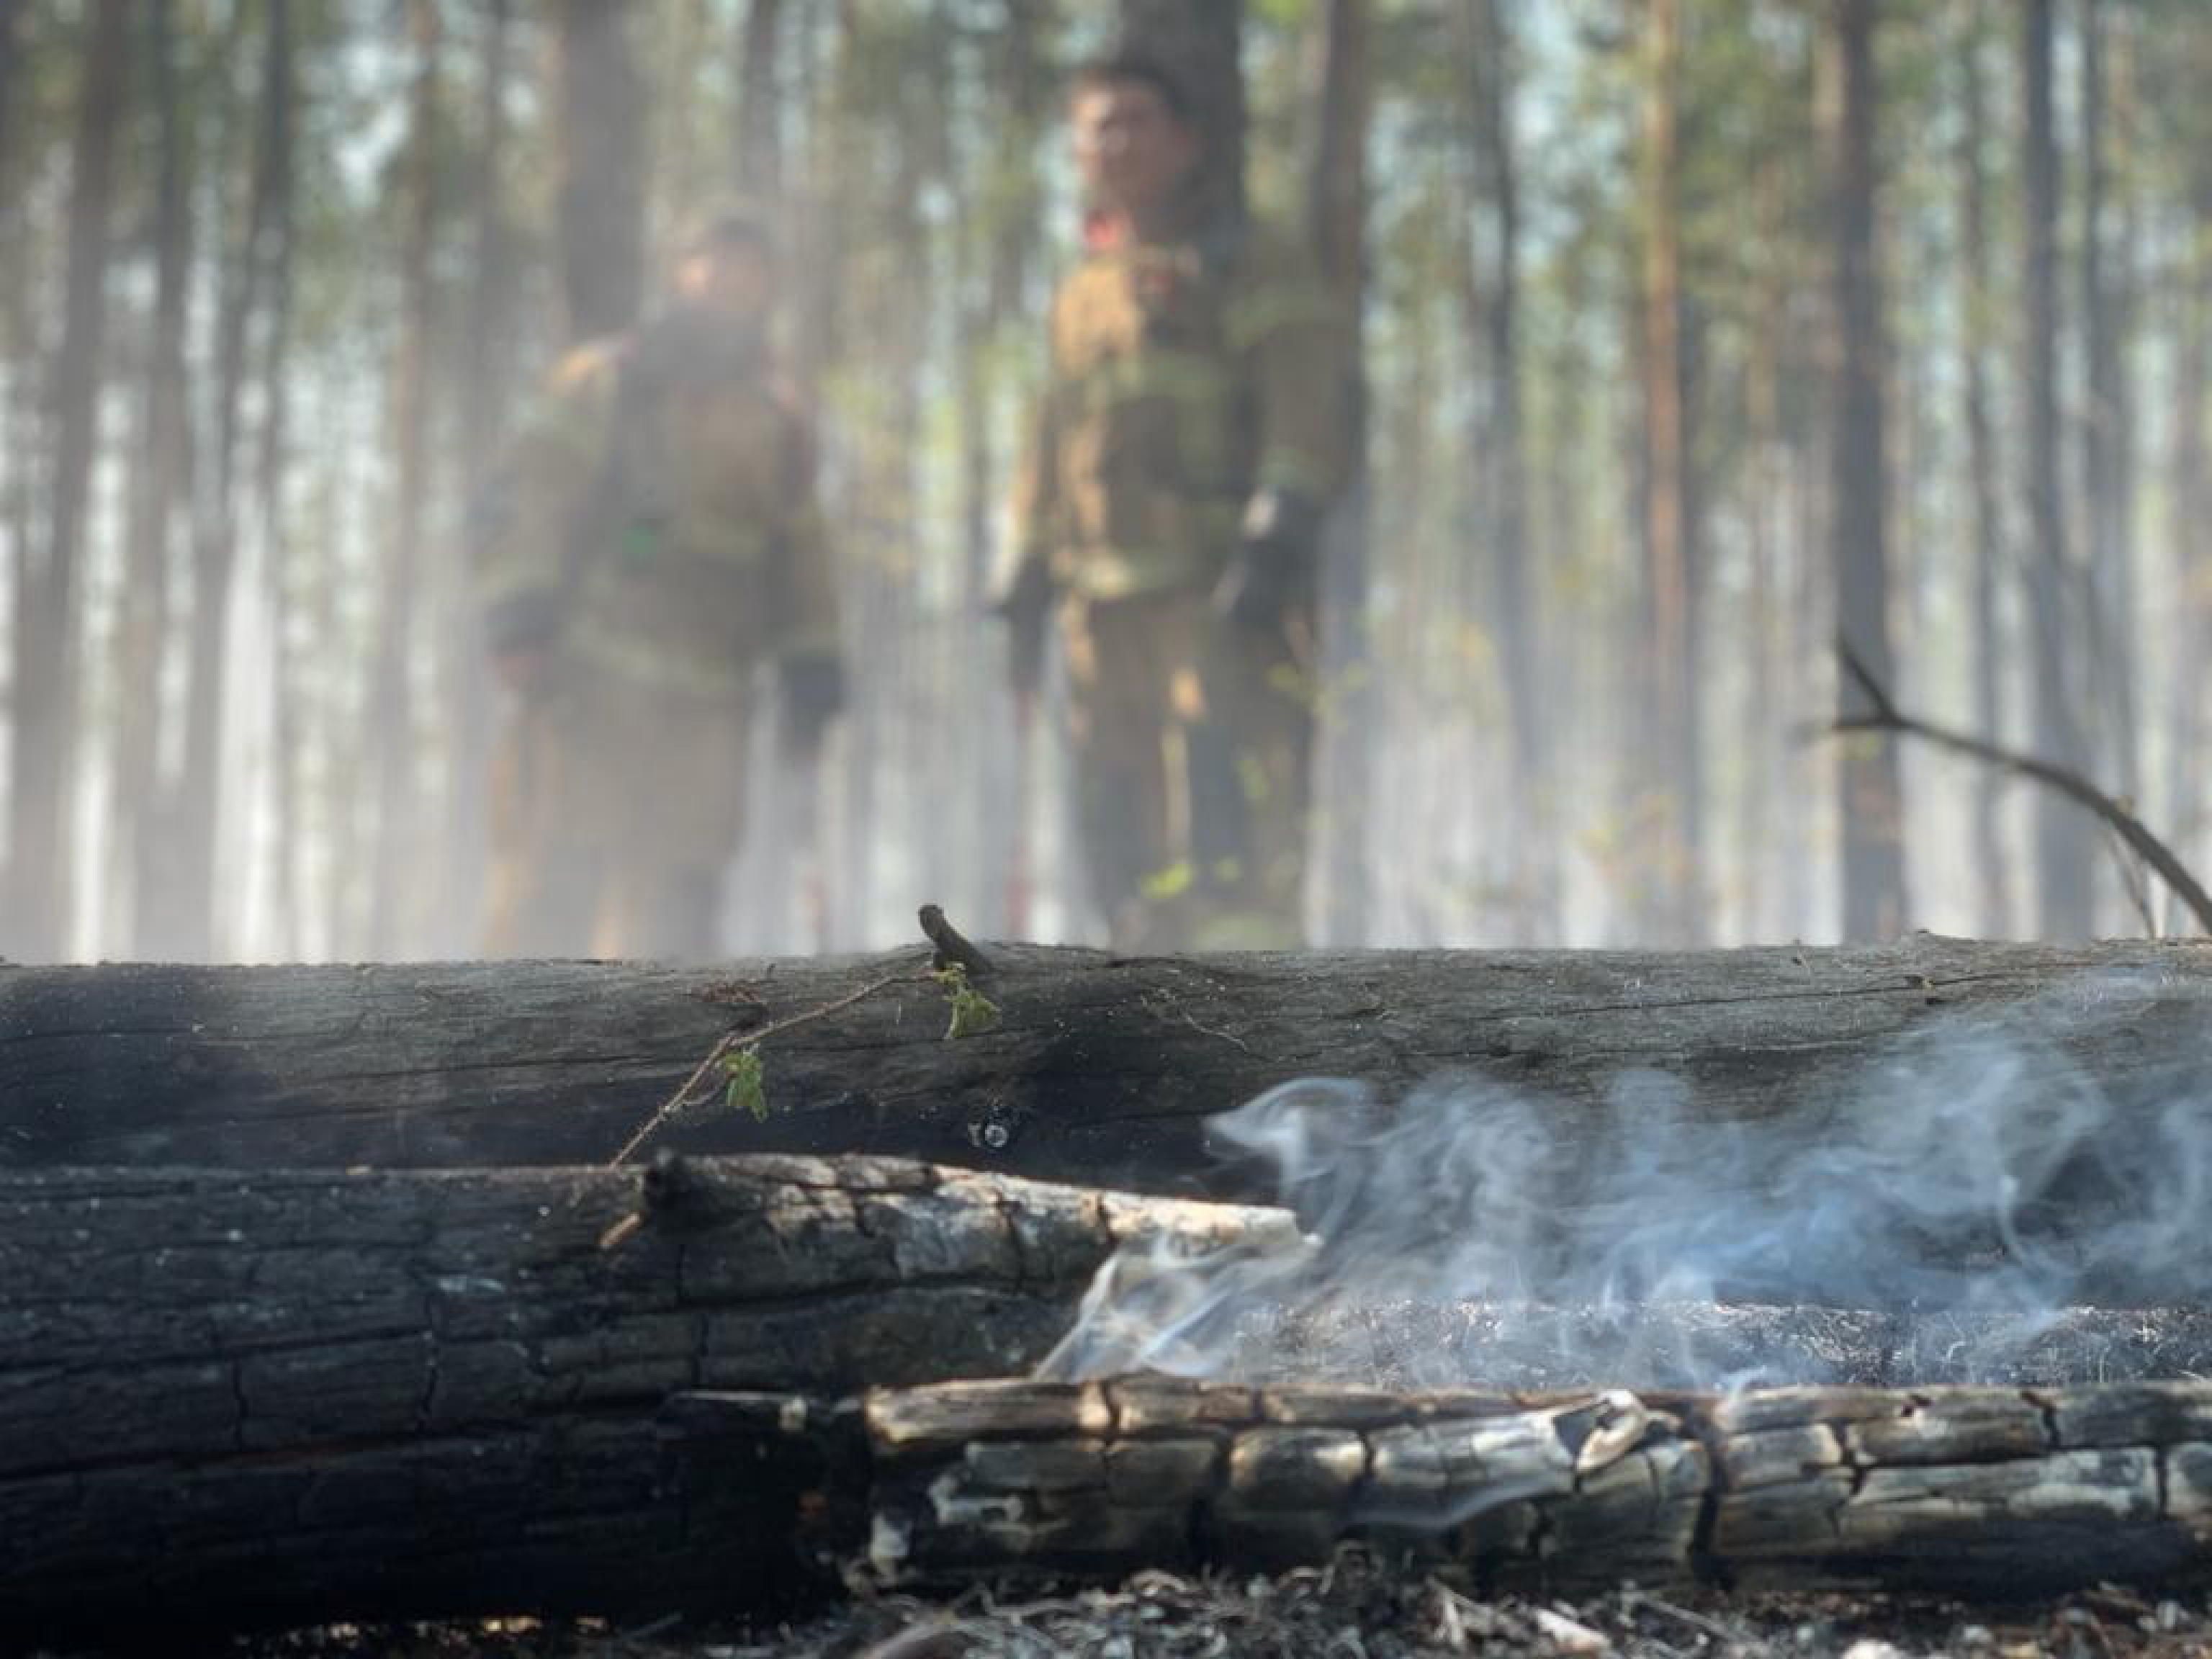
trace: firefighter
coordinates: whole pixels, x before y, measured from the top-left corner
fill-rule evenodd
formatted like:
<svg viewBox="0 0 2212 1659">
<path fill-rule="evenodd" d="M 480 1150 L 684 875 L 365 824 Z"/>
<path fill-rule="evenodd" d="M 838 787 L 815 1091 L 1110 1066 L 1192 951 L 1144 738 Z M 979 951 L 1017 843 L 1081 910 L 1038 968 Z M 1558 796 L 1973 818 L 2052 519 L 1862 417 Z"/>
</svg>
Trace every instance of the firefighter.
<svg viewBox="0 0 2212 1659">
<path fill-rule="evenodd" d="M 831 564 L 815 489 L 811 426 L 771 374 L 766 334 L 776 285 L 773 251 L 763 221 L 740 204 L 723 204 L 702 215 L 678 246 L 667 303 L 629 333 L 582 345 L 561 362 L 482 502 L 477 518 L 478 580 L 489 650 L 508 705 L 490 781 L 493 857 L 484 944 L 489 955 L 641 956 L 697 960 L 714 953 L 724 870 L 736 847 L 745 798 L 745 738 L 757 668 L 773 661 L 781 678 L 781 738 L 803 777 L 843 698 Z"/>
<path fill-rule="evenodd" d="M 1010 561 L 999 588 L 1018 701 L 1033 698 L 1055 618 L 1066 656 L 1078 815 L 1092 892 L 1117 949 L 1285 947 L 1299 943 L 1315 690 L 1315 590 L 1322 517 L 1344 473 L 1348 338 L 1300 242 L 1258 223 L 1209 219 L 1194 207 L 1201 144 L 1183 89 L 1163 65 L 1127 52 L 1086 66 L 1073 82 L 1070 112 L 1077 167 L 1087 196 L 1081 257 L 1053 302 L 1048 374 L 1015 495 Z"/>
</svg>

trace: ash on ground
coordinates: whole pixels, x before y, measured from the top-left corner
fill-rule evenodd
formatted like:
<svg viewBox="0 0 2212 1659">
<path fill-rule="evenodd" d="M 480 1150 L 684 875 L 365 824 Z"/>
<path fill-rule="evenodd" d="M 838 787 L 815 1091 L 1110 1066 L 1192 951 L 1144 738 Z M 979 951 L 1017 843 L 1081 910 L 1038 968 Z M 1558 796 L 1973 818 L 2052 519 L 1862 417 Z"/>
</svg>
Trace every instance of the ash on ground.
<svg viewBox="0 0 2212 1659">
<path fill-rule="evenodd" d="M 1328 1565 L 1266 1577 L 1190 1579 L 1155 1571 L 1115 1589 L 1046 1596 L 978 1590 L 951 1604 L 893 1596 L 853 1603 L 811 1624 L 753 1632 L 460 1623 L 380 1629 L 331 1628 L 235 1645 L 230 1659 L 1429 1659 L 1429 1656 L 1532 1656 L 1534 1659 L 2174 1659 L 2212 1654 L 2212 1609 L 2203 1599 L 2154 1599 L 2109 1585 L 2052 1603 L 1997 1609 L 1877 1595 L 1830 1594 L 1729 1597 L 1707 1592 L 1660 1598 L 1632 1588 L 1575 1601 L 1473 1598 L 1443 1577 L 1408 1573 L 1351 1547 Z"/>
<path fill-rule="evenodd" d="M 1222 1380 L 1258 1384 L 1292 1376 L 1304 1382 L 1407 1390 L 1465 1388 L 1540 1389 L 1595 1387 L 1719 1390 L 1783 1383 L 1902 1388 L 1942 1385 L 2050 1387 L 2212 1377 L 2212 1308 L 2066 1309 L 2033 1316 L 1687 1302 L 1575 1309 L 1540 1304 L 1400 1302 L 1307 1311 L 1266 1308 L 1247 1310 L 1237 1322 Z"/>
</svg>

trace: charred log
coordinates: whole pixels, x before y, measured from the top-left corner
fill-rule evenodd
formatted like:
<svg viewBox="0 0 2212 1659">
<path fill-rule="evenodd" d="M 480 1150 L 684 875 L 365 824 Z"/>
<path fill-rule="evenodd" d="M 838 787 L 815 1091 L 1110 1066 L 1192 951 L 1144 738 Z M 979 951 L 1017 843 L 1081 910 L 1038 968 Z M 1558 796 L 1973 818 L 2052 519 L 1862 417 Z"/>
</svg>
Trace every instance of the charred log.
<svg viewBox="0 0 2212 1659">
<path fill-rule="evenodd" d="M 1488 1589 L 1701 1579 L 1744 1586 L 1876 1584 L 2011 1598 L 2039 1595 L 2105 1578 L 2143 1583 L 2212 1573 L 2212 1388 L 2202 1383 L 2133 1384 L 2045 1391 L 1790 1389 L 1727 1395 L 1367 1394 L 1297 1388 L 1251 1389 L 1134 1379 L 1089 1384 L 970 1383 L 871 1396 L 864 1412 L 872 1486 L 866 1507 L 871 1565 L 890 1578 L 944 1584 L 1012 1572 L 1115 1578 L 1143 1566 L 1269 1568 L 1321 1559 L 1346 1538 L 1457 1565 Z M 700 1395 L 672 1403 L 672 1413 L 710 1438 L 718 1402 Z"/>
<path fill-rule="evenodd" d="M 15 1637 L 95 1625 L 151 1627 L 199 1617 L 220 1625 L 534 1607 L 602 1610 L 772 1601 L 791 1587 L 789 1540 L 799 1492 L 821 1487 L 822 1445 L 776 1438 L 714 1492 L 668 1481 L 654 1415 L 672 1392 L 703 1386 L 835 1395 L 873 1383 L 1018 1371 L 1058 1337 L 1088 1276 L 1121 1237 L 1162 1230 L 1198 1242 L 1251 1219 L 1238 1211 L 1087 1193 L 880 1160 L 773 1158 L 647 1170 L 356 1174 L 74 1171 L 0 1176 L 0 1626 Z"/>
<path fill-rule="evenodd" d="M 586 1164 L 609 1160 L 708 1052 L 731 1033 L 783 1027 L 762 1047 L 767 1119 L 723 1112 L 675 1123 L 653 1141 L 690 1152 L 868 1152 L 1155 1191 L 1255 1196 L 1265 1185 L 1209 1152 L 1203 1120 L 1285 1079 L 1315 1073 L 1368 1079 L 1393 1091 L 1455 1068 L 1540 1095 L 1565 1137 L 1597 1142 L 1613 1133 L 1607 1093 L 1622 1071 L 1648 1066 L 1678 1075 L 1702 1115 L 1749 1120 L 1820 1099 L 1901 1038 L 1948 1020 L 2017 1019 L 2130 1110 L 2156 1111 L 2207 1081 L 2212 953 L 2189 945 L 1995 945 L 1923 937 L 1886 946 L 1714 952 L 1407 952 L 1120 959 L 1082 950 L 991 945 L 987 992 L 1002 1014 L 995 1029 L 947 1042 L 945 998 L 920 951 L 879 958 L 736 963 L 715 970 L 574 963 L 317 968 L 0 968 L 0 1164 L 190 1164 L 256 1168 Z M 787 1028 L 880 979 L 886 987 Z"/>
</svg>

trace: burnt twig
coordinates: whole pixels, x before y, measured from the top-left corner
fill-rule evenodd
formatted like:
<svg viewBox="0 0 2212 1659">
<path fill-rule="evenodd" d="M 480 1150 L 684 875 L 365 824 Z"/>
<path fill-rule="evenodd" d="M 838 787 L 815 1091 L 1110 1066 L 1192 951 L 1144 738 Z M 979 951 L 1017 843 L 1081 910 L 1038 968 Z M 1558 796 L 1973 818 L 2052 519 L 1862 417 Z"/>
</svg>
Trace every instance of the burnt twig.
<svg viewBox="0 0 2212 1659">
<path fill-rule="evenodd" d="M 771 1022 L 757 1029 L 732 1030 L 720 1039 L 678 1089 L 641 1123 L 605 1166 L 611 1169 L 623 1166 L 646 1141 L 665 1126 L 700 1101 L 699 1089 L 725 1057 L 738 1048 L 754 1047 L 771 1036 L 842 1010 L 909 976 L 906 972 L 895 972 L 872 980 L 844 996 Z"/>
<path fill-rule="evenodd" d="M 939 970 L 957 963 L 974 980 L 993 972 L 993 964 L 988 957 L 954 927 L 937 904 L 927 903 L 920 907 L 918 915 L 921 928 L 933 947 L 932 968 Z"/>
</svg>

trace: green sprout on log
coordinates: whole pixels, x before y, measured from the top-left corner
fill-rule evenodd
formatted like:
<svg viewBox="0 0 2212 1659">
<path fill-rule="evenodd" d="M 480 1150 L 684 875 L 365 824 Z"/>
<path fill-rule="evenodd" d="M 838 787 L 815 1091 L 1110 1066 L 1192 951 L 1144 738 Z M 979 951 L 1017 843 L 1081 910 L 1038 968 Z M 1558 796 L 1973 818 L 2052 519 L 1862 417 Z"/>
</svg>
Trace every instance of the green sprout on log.
<svg viewBox="0 0 2212 1659">
<path fill-rule="evenodd" d="M 726 1079 L 725 1107 L 733 1114 L 743 1110 L 757 1121 L 765 1121 L 770 1113 L 764 1090 L 764 1068 L 757 1048 L 749 1046 L 726 1053 L 720 1062 Z"/>
<path fill-rule="evenodd" d="M 971 985 L 965 965 L 952 961 L 933 973 L 933 977 L 945 990 L 951 1013 L 945 1040 L 953 1041 L 988 1031 L 1001 1024 L 1002 1014 L 999 1006 Z"/>
</svg>

